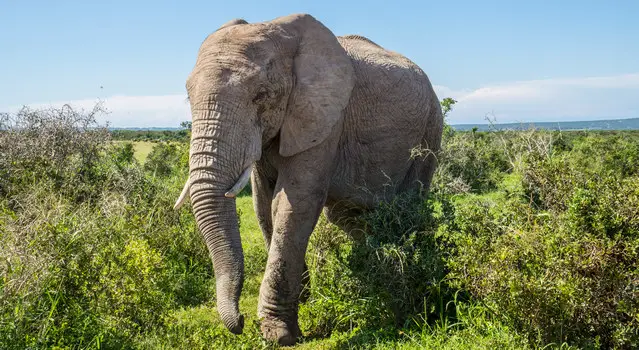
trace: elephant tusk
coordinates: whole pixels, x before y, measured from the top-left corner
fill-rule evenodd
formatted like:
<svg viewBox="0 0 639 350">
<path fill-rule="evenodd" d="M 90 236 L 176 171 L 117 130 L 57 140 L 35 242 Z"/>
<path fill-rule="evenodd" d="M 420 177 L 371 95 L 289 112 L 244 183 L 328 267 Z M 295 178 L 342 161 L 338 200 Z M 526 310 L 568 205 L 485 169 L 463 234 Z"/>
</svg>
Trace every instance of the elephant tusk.
<svg viewBox="0 0 639 350">
<path fill-rule="evenodd" d="M 229 191 L 225 193 L 225 197 L 229 198 L 233 198 L 237 196 L 247 184 L 250 178 L 251 170 L 252 172 L 252 168 L 250 165 L 248 168 L 244 170 L 237 182 L 235 184 Z"/>
<path fill-rule="evenodd" d="M 182 205 L 187 196 L 189 196 L 190 182 L 190 177 L 186 182 L 181 193 L 179 197 L 174 205 L 174 210 L 178 210 Z"/>
</svg>

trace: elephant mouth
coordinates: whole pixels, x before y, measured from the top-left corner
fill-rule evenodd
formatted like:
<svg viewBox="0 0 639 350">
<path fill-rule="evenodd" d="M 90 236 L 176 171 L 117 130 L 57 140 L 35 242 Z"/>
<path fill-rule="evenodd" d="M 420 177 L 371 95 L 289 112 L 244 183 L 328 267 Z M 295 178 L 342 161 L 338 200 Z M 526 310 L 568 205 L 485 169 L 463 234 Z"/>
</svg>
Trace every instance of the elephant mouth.
<svg viewBox="0 0 639 350">
<path fill-rule="evenodd" d="M 248 166 L 243 172 L 235 184 L 225 193 L 225 197 L 230 198 L 234 198 L 245 188 L 249 181 L 252 170 L 251 166 Z M 174 210 L 178 210 L 189 196 L 189 191 L 191 183 L 189 178 L 185 183 L 185 184 L 181 193 L 179 197 L 174 205 Z"/>
</svg>

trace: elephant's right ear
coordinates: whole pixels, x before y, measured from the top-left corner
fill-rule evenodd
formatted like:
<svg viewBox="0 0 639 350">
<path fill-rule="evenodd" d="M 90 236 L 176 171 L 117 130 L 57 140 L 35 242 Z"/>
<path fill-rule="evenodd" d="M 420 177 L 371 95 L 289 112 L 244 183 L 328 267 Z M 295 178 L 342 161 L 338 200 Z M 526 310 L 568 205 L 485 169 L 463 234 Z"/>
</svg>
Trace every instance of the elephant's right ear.
<svg viewBox="0 0 639 350">
<path fill-rule="evenodd" d="M 248 24 L 248 22 L 243 19 L 239 18 L 237 18 L 225 23 L 219 28 L 215 31 L 218 31 L 224 28 L 237 25 L 241 25 Z"/>
</svg>

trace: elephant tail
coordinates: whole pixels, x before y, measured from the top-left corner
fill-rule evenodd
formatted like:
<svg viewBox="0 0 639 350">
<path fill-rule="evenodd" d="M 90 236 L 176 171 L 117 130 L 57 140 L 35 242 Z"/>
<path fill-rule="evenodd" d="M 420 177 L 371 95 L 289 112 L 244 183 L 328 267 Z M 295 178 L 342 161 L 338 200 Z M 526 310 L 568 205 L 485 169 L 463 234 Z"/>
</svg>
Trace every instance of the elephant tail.
<svg viewBox="0 0 639 350">
<path fill-rule="evenodd" d="M 190 184 L 190 177 L 185 183 L 181 193 L 179 197 L 174 205 L 174 210 L 178 210 L 182 205 L 185 200 L 189 195 Z"/>
</svg>

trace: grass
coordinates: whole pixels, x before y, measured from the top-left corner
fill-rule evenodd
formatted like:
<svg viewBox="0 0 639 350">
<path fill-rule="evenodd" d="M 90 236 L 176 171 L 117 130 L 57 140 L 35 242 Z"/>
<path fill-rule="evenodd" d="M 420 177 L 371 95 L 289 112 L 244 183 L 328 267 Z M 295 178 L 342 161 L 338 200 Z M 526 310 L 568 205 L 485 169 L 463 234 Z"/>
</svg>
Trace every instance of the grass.
<svg viewBox="0 0 639 350">
<path fill-rule="evenodd" d="M 152 142 L 144 141 L 140 141 L 138 142 L 134 142 L 135 157 L 140 163 L 144 162 L 149 154 L 152 150 L 156 143 Z"/>
<path fill-rule="evenodd" d="M 131 143 L 133 143 L 134 151 L 134 156 L 137 161 L 141 163 L 144 163 L 148 156 L 151 152 L 156 144 L 155 142 L 145 141 L 135 141 Z M 124 141 L 116 140 L 112 142 L 119 143 L 125 143 L 131 141 Z"/>
</svg>

